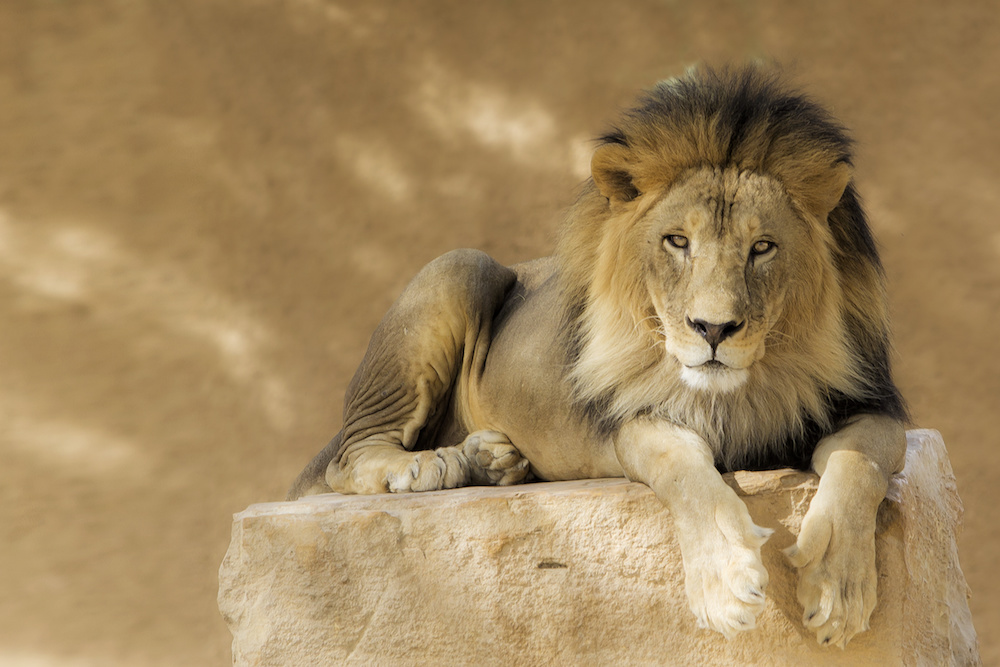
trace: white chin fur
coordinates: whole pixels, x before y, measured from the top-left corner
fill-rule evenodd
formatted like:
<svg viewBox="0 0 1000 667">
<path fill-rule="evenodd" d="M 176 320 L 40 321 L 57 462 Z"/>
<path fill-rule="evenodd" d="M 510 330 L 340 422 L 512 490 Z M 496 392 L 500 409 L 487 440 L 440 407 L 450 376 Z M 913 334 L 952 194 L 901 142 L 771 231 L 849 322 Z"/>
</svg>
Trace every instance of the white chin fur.
<svg viewBox="0 0 1000 667">
<path fill-rule="evenodd" d="M 691 388 L 712 393 L 724 393 L 732 391 L 743 385 L 749 379 L 749 371 L 745 369 L 735 369 L 724 367 L 699 366 L 693 367 L 683 366 L 681 372 L 681 379 Z"/>
</svg>

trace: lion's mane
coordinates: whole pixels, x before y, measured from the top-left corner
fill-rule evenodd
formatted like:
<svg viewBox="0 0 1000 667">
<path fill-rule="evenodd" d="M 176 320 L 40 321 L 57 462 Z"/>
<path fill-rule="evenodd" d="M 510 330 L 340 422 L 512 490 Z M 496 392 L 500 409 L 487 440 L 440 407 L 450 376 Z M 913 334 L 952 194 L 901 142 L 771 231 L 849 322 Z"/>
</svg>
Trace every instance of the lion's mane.
<svg viewBox="0 0 1000 667">
<path fill-rule="evenodd" d="M 906 410 L 890 374 L 890 341 L 882 265 L 853 181 L 842 188 L 831 184 L 848 179 L 852 165 L 851 142 L 846 133 L 818 104 L 784 86 L 777 74 L 755 67 L 728 70 L 703 69 L 660 84 L 646 94 L 598 144 L 622 148 L 621 172 L 611 172 L 627 198 L 636 198 L 647 182 L 667 187 L 695 168 L 735 169 L 765 174 L 781 183 L 796 213 L 822 241 L 823 251 L 800 270 L 817 271 L 825 277 L 813 301 L 786 303 L 784 315 L 768 336 L 768 352 L 754 367 L 750 380 L 735 392 L 711 393 L 694 390 L 681 382 L 678 365 L 666 358 L 640 263 L 626 242 L 628 226 L 644 212 L 618 213 L 590 179 L 563 225 L 557 251 L 561 285 L 569 305 L 570 371 L 577 406 L 601 431 L 612 432 L 625 420 L 649 414 L 690 427 L 705 437 L 716 453 L 717 464 L 726 469 L 807 465 L 816 441 L 856 414 L 884 414 L 905 420 Z M 840 197 L 828 202 L 832 190 Z"/>
</svg>

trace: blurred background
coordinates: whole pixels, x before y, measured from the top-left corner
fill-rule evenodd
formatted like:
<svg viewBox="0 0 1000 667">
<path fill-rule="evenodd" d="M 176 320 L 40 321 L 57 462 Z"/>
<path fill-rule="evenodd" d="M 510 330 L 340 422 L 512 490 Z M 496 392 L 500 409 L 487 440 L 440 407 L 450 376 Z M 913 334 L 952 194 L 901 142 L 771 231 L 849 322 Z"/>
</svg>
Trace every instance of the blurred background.
<svg viewBox="0 0 1000 667">
<path fill-rule="evenodd" d="M 280 499 L 297 473 L 339 427 L 342 395 L 377 321 L 410 277 L 426 262 L 453 247 L 480 247 L 507 264 L 550 253 L 562 211 L 587 173 L 591 141 L 641 89 L 692 64 L 775 57 L 812 95 L 830 107 L 859 140 L 857 180 L 884 252 L 896 332 L 896 374 L 918 426 L 940 429 L 949 448 L 966 510 L 960 556 L 972 590 L 971 606 L 987 664 L 1000 664 L 1000 578 L 994 576 L 1000 552 L 1000 448 L 997 435 L 1000 308 L 1000 16 L 995 2 L 723 0 L 501 2 L 284 0 L 18 0 L 0 4 L 0 665 L 228 665 L 230 637 L 216 608 L 217 570 L 229 542 L 231 515 L 251 503 Z"/>
</svg>

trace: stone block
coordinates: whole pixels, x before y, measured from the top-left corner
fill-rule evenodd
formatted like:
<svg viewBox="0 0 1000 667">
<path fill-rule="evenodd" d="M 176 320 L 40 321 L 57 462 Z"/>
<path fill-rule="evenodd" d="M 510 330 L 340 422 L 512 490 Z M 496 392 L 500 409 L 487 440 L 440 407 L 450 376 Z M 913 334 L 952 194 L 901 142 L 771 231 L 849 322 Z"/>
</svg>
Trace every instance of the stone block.
<svg viewBox="0 0 1000 667">
<path fill-rule="evenodd" d="M 937 431 L 909 431 L 906 468 L 893 481 L 879 514 L 877 541 L 879 600 L 868 631 L 855 637 L 846 650 L 820 647 L 803 626 L 795 595 L 796 575 L 779 550 L 793 542 L 818 481 L 814 474 L 786 470 L 729 474 L 725 479 L 745 500 L 756 523 L 776 530 L 761 552 L 770 575 L 767 606 L 755 629 L 730 640 L 697 627 L 685 601 L 681 560 L 669 513 L 646 486 L 617 479 L 530 484 L 503 488 L 475 487 L 417 494 L 364 496 L 320 495 L 287 502 L 254 505 L 234 517 L 232 541 L 220 570 L 219 605 L 232 633 L 235 665 L 861 665 L 972 665 L 980 663 L 956 543 L 963 511 L 944 445 Z"/>
</svg>

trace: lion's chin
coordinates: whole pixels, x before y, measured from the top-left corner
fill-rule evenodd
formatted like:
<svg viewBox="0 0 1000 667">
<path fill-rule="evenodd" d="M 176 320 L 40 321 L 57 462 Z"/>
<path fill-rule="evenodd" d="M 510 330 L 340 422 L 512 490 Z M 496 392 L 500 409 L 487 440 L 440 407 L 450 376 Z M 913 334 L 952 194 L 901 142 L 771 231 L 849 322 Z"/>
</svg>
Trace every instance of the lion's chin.
<svg viewBox="0 0 1000 667">
<path fill-rule="evenodd" d="M 697 366 L 682 366 L 681 379 L 691 388 L 712 393 L 725 393 L 733 391 L 745 384 L 749 377 L 749 371 L 745 369 L 735 369 L 716 361 L 711 361 Z"/>
</svg>

